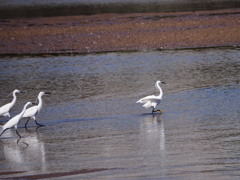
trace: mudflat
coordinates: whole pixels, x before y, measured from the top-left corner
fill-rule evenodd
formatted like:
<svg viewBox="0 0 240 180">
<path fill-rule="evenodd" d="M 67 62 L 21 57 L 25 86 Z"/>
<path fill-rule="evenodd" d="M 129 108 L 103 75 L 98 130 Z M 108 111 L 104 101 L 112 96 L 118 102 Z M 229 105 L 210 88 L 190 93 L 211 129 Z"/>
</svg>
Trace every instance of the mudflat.
<svg viewBox="0 0 240 180">
<path fill-rule="evenodd" d="M 207 47 L 220 47 L 224 46 L 233 47 L 240 47 L 240 9 L 229 9 L 225 10 L 204 11 L 190 12 L 164 13 L 147 13 L 125 14 L 106 14 L 70 16 L 65 16 L 38 18 L 1 19 L 0 20 L 0 55 L 35 55 L 58 54 L 78 54 L 104 52 L 119 51 L 151 50 L 170 49 L 198 48 Z"/>
</svg>

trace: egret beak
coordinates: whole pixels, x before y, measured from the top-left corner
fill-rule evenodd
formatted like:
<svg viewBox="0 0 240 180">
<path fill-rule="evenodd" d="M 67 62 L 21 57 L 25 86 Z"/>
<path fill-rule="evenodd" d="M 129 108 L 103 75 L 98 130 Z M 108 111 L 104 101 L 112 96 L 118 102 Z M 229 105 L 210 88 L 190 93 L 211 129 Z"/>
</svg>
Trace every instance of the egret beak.
<svg viewBox="0 0 240 180">
<path fill-rule="evenodd" d="M 165 82 L 160 82 L 163 84 L 168 84 Z"/>
<path fill-rule="evenodd" d="M 48 92 L 45 92 L 45 94 L 50 95 L 52 93 Z"/>
<path fill-rule="evenodd" d="M 20 91 L 21 94 L 25 94 L 25 92 L 24 91 Z"/>
</svg>

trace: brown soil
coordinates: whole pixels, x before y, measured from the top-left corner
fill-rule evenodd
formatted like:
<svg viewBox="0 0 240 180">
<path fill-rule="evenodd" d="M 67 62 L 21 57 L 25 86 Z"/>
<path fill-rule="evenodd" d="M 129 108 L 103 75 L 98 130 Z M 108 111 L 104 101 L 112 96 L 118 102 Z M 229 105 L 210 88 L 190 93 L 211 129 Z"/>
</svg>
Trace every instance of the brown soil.
<svg viewBox="0 0 240 180">
<path fill-rule="evenodd" d="M 0 55 L 32 55 L 82 53 L 89 53 L 114 51 L 168 49 L 196 48 L 203 47 L 214 47 L 225 46 L 236 47 L 240 46 L 240 9 L 227 9 L 229 10 L 171 13 L 151 13 L 129 14 L 106 14 L 87 16 L 71 16 L 59 17 L 37 18 L 11 19 L 0 19 Z"/>
</svg>

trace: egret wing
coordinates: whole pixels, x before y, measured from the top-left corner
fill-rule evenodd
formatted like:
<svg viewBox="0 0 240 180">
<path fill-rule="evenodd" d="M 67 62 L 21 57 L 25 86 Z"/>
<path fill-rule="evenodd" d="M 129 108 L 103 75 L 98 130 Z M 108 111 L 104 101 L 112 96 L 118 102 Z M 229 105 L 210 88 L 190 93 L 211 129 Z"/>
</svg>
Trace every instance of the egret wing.
<svg viewBox="0 0 240 180">
<path fill-rule="evenodd" d="M 32 106 L 34 107 L 31 107 L 27 109 L 26 110 L 23 116 L 24 117 L 31 117 L 37 114 L 38 110 L 37 106 Z"/>
<path fill-rule="evenodd" d="M 152 107 L 152 105 L 151 101 L 148 101 L 144 104 L 143 105 L 144 108 L 148 108 Z"/>
<path fill-rule="evenodd" d="M 3 126 L 3 130 L 10 128 L 16 125 L 17 123 L 18 125 L 19 119 L 19 115 L 17 115 L 11 119 L 4 125 Z"/>
<path fill-rule="evenodd" d="M 9 103 L 5 105 L 4 104 L 1 108 L 0 106 L 0 116 L 5 114 L 9 112 L 10 108 L 10 104 Z"/>
<path fill-rule="evenodd" d="M 143 98 L 141 98 L 141 99 L 136 102 L 138 103 L 147 103 L 149 101 L 153 101 L 151 100 L 156 99 L 156 96 L 154 95 L 149 95 L 151 96 L 147 96 Z"/>
</svg>

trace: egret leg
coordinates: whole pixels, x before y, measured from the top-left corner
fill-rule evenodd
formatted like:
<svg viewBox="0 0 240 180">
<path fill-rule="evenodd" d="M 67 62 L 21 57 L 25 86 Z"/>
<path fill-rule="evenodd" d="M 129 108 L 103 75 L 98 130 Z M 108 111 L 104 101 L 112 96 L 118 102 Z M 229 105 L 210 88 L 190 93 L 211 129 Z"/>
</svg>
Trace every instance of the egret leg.
<svg viewBox="0 0 240 180">
<path fill-rule="evenodd" d="M 159 112 L 161 115 L 163 112 L 163 111 L 159 109 L 160 110 L 155 110 L 152 112 Z"/>
<path fill-rule="evenodd" d="M 158 110 L 161 115 L 163 112 L 162 110 Z"/>
<path fill-rule="evenodd" d="M 153 109 L 152 113 L 157 112 L 159 112 L 161 114 L 164 112 L 159 109 L 157 110 Z"/>
<path fill-rule="evenodd" d="M 10 120 L 11 117 L 8 111 L 7 115 L 9 118 Z"/>
<path fill-rule="evenodd" d="M 45 126 L 45 125 L 38 123 L 35 119 L 35 123 L 39 126 Z"/>
<path fill-rule="evenodd" d="M 18 132 L 16 128 L 16 133 L 19 137 L 20 140 L 22 138 Z"/>
<path fill-rule="evenodd" d="M 28 118 L 25 124 L 25 129 L 27 129 L 27 124 L 31 118 Z"/>
<path fill-rule="evenodd" d="M 5 131 L 9 129 L 10 128 L 8 128 L 4 130 L 0 135 L 1 136 Z"/>
<path fill-rule="evenodd" d="M 155 111 L 155 108 L 152 109 L 152 115 Z"/>
</svg>

